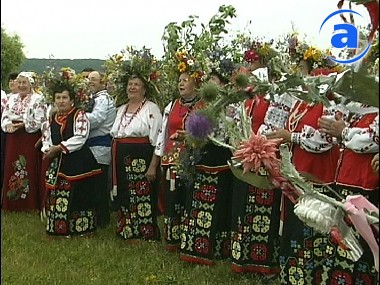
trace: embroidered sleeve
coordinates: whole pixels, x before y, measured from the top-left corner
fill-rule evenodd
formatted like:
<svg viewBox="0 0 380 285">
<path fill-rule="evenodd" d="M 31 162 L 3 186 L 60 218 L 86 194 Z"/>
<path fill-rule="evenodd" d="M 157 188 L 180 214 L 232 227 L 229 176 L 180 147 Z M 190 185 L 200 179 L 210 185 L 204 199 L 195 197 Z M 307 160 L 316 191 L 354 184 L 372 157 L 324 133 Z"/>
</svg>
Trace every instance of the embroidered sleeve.
<svg viewBox="0 0 380 285">
<path fill-rule="evenodd" d="M 155 146 L 155 154 L 161 157 L 165 154 L 164 153 L 165 144 L 167 140 L 167 134 L 168 122 L 170 111 L 172 107 L 173 102 L 171 102 L 164 108 L 164 113 L 162 117 L 162 123 L 161 128 L 158 133 L 156 142 Z"/>
<path fill-rule="evenodd" d="M 1 120 L 1 127 L 4 132 L 6 132 L 5 128 L 6 128 L 7 125 L 12 123 L 11 119 L 10 118 L 10 106 L 12 98 L 13 97 L 10 97 L 5 104 L 4 110 L 2 111 Z"/>
<path fill-rule="evenodd" d="M 78 150 L 82 148 L 88 138 L 90 126 L 90 123 L 87 117 L 85 112 L 83 110 L 79 110 L 81 111 L 78 111 L 74 119 L 73 131 L 73 136 L 67 140 L 61 142 L 61 146 L 63 150 L 63 153 L 70 153 Z"/>
<path fill-rule="evenodd" d="M 52 145 L 50 123 L 51 123 L 50 120 L 47 120 L 43 122 L 41 126 L 42 136 L 42 146 L 41 151 L 44 153 L 48 151 L 48 150 Z"/>
<path fill-rule="evenodd" d="M 2 90 L 1 91 L 1 113 L 2 115 L 3 111 L 5 108 L 7 101 L 7 97 L 6 93 Z"/>
<path fill-rule="evenodd" d="M 28 107 L 24 118 L 25 128 L 26 132 L 31 133 L 37 132 L 37 131 L 41 129 L 42 123 L 46 120 L 47 106 L 44 101 L 42 96 L 40 95 L 32 95 L 34 96 L 38 96 L 35 100 L 31 101 L 31 103 Z"/>
<path fill-rule="evenodd" d="M 149 132 L 149 139 L 152 146 L 156 146 L 158 136 L 161 132 L 162 121 L 162 117 L 161 112 L 159 108 L 156 104 L 151 104 L 149 110 L 148 118 Z"/>
<path fill-rule="evenodd" d="M 317 129 L 316 129 L 309 125 L 305 125 L 302 129 L 300 133 L 292 136 L 292 142 L 299 143 L 303 149 L 309 152 L 316 153 L 320 153 L 325 152 L 331 149 L 336 142 L 331 136 L 321 132 Z M 334 120 L 336 112 L 344 112 L 344 110 L 337 106 L 331 106 L 329 107 L 324 107 L 323 115 Z"/>
<path fill-rule="evenodd" d="M 365 128 L 355 127 L 347 127 L 343 130 L 342 135 L 342 142 L 344 146 L 358 153 L 374 153 L 379 151 L 379 115 L 377 115 L 374 120 L 369 126 Z"/>
</svg>

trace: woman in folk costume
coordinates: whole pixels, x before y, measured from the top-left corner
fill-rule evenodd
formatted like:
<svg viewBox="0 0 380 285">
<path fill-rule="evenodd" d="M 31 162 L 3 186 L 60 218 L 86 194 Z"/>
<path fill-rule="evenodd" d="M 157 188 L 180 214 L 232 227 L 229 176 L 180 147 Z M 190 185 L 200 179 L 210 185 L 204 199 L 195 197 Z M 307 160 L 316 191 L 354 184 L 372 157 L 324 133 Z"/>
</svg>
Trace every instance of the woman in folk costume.
<svg viewBox="0 0 380 285">
<path fill-rule="evenodd" d="M 278 257 L 279 228 L 280 206 L 281 191 L 276 189 L 262 189 L 249 184 L 234 177 L 232 204 L 232 252 L 231 269 L 236 272 L 253 272 L 271 278 L 279 272 Z M 253 75 L 264 81 L 269 81 L 268 77 L 272 78 L 269 62 L 277 54 L 272 48 L 269 43 L 254 42 L 244 54 L 244 60 L 249 63 Z M 265 95 L 257 94 L 245 101 L 246 113 L 251 120 L 252 132 L 256 134 L 265 122 L 270 102 L 269 102 Z"/>
<path fill-rule="evenodd" d="M 268 139 L 281 139 L 283 143 L 289 144 L 292 154 L 292 162 L 298 172 L 313 177 L 314 187 L 318 190 L 318 185 L 327 184 L 333 184 L 335 171 L 339 155 L 339 147 L 331 136 L 321 133 L 318 126 L 318 119 L 322 116 L 334 117 L 336 113 L 343 114 L 343 107 L 335 105 L 334 100 L 330 100 L 331 106 L 326 108 L 322 103 L 310 103 L 299 100 L 292 108 L 285 127 L 266 134 Z M 323 284 L 322 265 L 326 257 L 332 254 L 326 250 L 327 236 L 304 224 L 294 213 L 294 202 L 287 196 L 283 195 L 283 202 L 281 208 L 281 217 L 283 225 L 280 241 L 280 254 L 279 259 L 281 284 L 296 284 L 300 281 L 304 284 Z M 297 50 L 291 54 L 298 65 L 299 71 L 305 75 L 310 74 L 317 76 L 321 74 L 326 75 L 335 71 L 331 69 L 327 69 L 328 65 L 327 57 L 317 49 L 297 42 Z"/>
<path fill-rule="evenodd" d="M 379 199 L 379 176 L 378 172 L 373 171 L 371 164 L 374 157 L 379 151 L 379 109 L 362 104 L 357 104 L 353 106 L 348 105 L 347 108 L 352 110 L 349 121 L 345 122 L 341 119 L 337 121 L 322 117 L 319 121 L 319 125 L 322 131 L 332 136 L 336 137 L 342 146 L 342 149 L 336 171 L 335 180 L 335 190 L 345 199 L 347 196 L 360 195 L 366 198 L 369 202 L 378 207 Z M 357 261 L 353 257 L 352 251 L 333 240 L 329 239 L 328 247 L 331 251 L 334 254 L 325 261 L 324 273 L 331 284 L 338 284 L 344 280 L 348 284 L 378 284 L 378 264 L 375 270 L 375 263 L 378 262 L 376 254 L 367 242 L 361 237 L 359 241 L 363 249 L 363 254 Z M 360 204 L 354 203 L 346 204 L 347 209 L 354 208 L 360 208 Z M 377 245 L 378 243 L 378 233 L 374 232 L 375 238 L 377 235 Z M 355 229 L 358 223 L 353 223 Z M 368 208 L 368 203 L 363 205 Z M 347 218 L 351 219 L 350 213 Z"/>
<path fill-rule="evenodd" d="M 6 143 L 7 147 L 5 156 L 4 177 L 4 182 L 2 196 L 2 206 L 5 211 L 24 211 L 39 210 L 41 205 L 38 183 L 40 168 L 39 168 L 41 156 L 39 150 L 35 149 L 35 145 L 41 135 L 40 130 L 41 124 L 44 119 L 45 107 L 42 96 L 38 94 L 34 93 L 32 86 L 34 82 L 32 74 L 28 72 L 21 72 L 17 78 L 18 93 L 9 96 L 2 115 L 1 124 L 2 129 L 6 134 Z M 24 147 L 19 147 L 21 141 Z"/>
<path fill-rule="evenodd" d="M 125 64 L 120 72 L 121 76 L 115 86 L 122 86 L 121 90 L 115 90 L 122 95 L 128 95 L 128 102 L 119 107 L 115 121 L 111 130 L 111 135 L 113 139 L 112 146 L 113 198 L 117 213 L 117 221 L 116 230 L 119 237 L 128 240 L 138 239 L 151 240 L 158 240 L 161 236 L 157 220 L 158 212 L 158 175 L 159 158 L 154 152 L 158 135 L 161 130 L 162 115 L 158 105 L 148 99 L 154 97 L 157 92 L 153 82 L 157 78 L 153 69 L 154 59 L 145 51 L 144 57 L 138 58 L 146 62 L 146 65 L 137 63 L 137 54 L 133 52 L 132 65 Z"/>
<path fill-rule="evenodd" d="M 164 236 L 166 243 L 166 249 L 170 251 L 177 251 L 180 247 L 181 240 L 184 224 L 184 210 L 187 192 L 192 185 L 188 185 L 188 181 L 181 179 L 177 171 L 180 156 L 185 147 L 185 123 L 191 113 L 204 106 L 204 102 L 200 98 L 197 89 L 205 77 L 204 71 L 196 69 L 195 59 L 190 56 L 187 51 L 178 51 L 175 56 L 178 63 L 177 70 L 179 72 L 178 87 L 180 98 L 175 99 L 166 106 L 163 113 L 162 130 L 159 135 L 157 140 L 155 153 L 161 158 L 161 165 L 163 168 L 164 184 L 163 188 L 164 206 Z"/>
<path fill-rule="evenodd" d="M 232 178 L 232 174 L 227 163 L 232 154 L 229 149 L 219 146 L 208 140 L 200 145 L 195 144 L 192 147 L 192 142 L 190 137 L 199 138 L 205 133 L 212 132 L 217 139 L 224 141 L 225 137 L 223 130 L 220 126 L 213 127 L 210 121 L 202 119 L 202 110 L 195 112 L 189 116 L 185 128 L 188 135 L 190 136 L 184 164 L 190 164 L 183 168 L 192 168 L 192 173 L 189 173 L 192 187 L 186 191 L 188 191 L 186 202 L 184 227 L 181 240 L 180 259 L 193 263 L 209 265 L 213 265 L 216 259 L 226 259 L 230 257 L 230 227 Z M 218 88 L 223 89 L 228 82 L 233 69 L 232 61 L 229 65 L 224 67 L 220 65 L 228 62 L 220 62 L 219 67 L 212 70 L 209 81 L 217 84 Z M 220 114 L 212 114 L 217 117 Z"/>
<path fill-rule="evenodd" d="M 44 125 L 42 143 L 43 158 L 52 160 L 47 172 L 46 185 L 48 193 L 47 204 L 47 224 L 46 231 L 48 235 L 57 236 L 85 236 L 94 233 L 96 229 L 95 221 L 94 198 L 99 176 L 101 172 L 93 155 L 87 144 L 90 127 L 89 122 L 84 111 L 76 107 L 74 103 L 79 103 L 79 98 L 83 95 L 77 85 L 76 76 L 69 76 L 65 73 L 56 77 L 50 78 L 47 84 L 47 90 L 53 98 L 57 111 L 50 118 L 49 123 Z"/>
</svg>

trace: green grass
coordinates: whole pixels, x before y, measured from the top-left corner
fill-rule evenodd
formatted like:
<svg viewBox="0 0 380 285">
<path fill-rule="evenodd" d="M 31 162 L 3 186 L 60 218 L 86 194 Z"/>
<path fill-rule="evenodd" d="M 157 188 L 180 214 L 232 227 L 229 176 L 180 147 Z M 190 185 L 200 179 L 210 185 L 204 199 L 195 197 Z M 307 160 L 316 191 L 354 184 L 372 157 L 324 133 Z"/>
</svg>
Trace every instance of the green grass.
<svg viewBox="0 0 380 285">
<path fill-rule="evenodd" d="M 211 267 L 196 265 L 180 261 L 177 254 L 164 251 L 164 244 L 160 242 L 142 242 L 138 244 L 130 244 L 118 238 L 114 231 L 114 223 L 105 229 L 100 229 L 92 238 L 50 238 L 45 233 L 45 223 L 41 221 L 37 214 L 15 213 L 2 213 L 1 221 L 2 225 L 1 284 L 8 285 L 93 285 L 135 285 L 142 284 L 175 285 L 197 284 L 202 285 L 227 285 L 259 284 L 274 285 L 278 282 L 264 280 L 252 274 L 237 274 L 232 272 L 227 261 L 218 261 L 216 265 Z M 112 217 L 113 223 L 116 218 Z"/>
</svg>

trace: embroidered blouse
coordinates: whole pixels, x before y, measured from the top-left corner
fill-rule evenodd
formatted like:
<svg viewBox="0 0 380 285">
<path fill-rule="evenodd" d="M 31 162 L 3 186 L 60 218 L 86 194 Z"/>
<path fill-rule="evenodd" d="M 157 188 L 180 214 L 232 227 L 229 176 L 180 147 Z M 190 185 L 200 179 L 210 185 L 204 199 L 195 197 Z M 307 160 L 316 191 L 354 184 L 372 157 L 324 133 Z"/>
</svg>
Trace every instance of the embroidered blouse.
<svg viewBox="0 0 380 285">
<path fill-rule="evenodd" d="M 5 131 L 6 126 L 11 123 L 15 121 L 20 121 L 24 123 L 26 132 L 31 133 L 37 132 L 41 127 L 41 125 L 44 120 L 46 110 L 46 106 L 44 103 L 43 96 L 39 94 L 33 93 L 34 94 L 29 94 L 24 98 L 22 100 L 19 94 L 13 94 L 9 96 L 2 115 L 1 124 L 1 128 Z"/>
<path fill-rule="evenodd" d="M 161 112 L 157 104 L 150 101 L 146 101 L 146 102 L 142 107 L 140 111 L 135 114 L 131 113 L 126 113 L 126 108 L 127 104 L 120 106 L 117 112 L 116 118 L 110 133 L 112 137 L 116 138 L 137 137 L 149 137 L 149 140 L 152 146 L 156 146 L 156 143 L 158 135 L 161 131 L 162 117 Z"/>
<path fill-rule="evenodd" d="M 83 110 L 79 110 L 74 108 L 70 113 L 76 111 L 74 119 L 73 130 L 74 135 L 70 138 L 65 141 L 63 141 L 59 144 L 62 146 L 62 152 L 66 154 L 81 149 L 86 142 L 89 136 L 90 127 L 90 123 L 87 117 L 85 112 Z M 52 141 L 50 128 L 51 120 L 61 121 L 64 126 L 64 118 L 60 118 L 57 112 L 46 125 L 44 124 L 42 139 L 42 146 L 41 151 L 46 152 L 52 145 Z"/>
</svg>

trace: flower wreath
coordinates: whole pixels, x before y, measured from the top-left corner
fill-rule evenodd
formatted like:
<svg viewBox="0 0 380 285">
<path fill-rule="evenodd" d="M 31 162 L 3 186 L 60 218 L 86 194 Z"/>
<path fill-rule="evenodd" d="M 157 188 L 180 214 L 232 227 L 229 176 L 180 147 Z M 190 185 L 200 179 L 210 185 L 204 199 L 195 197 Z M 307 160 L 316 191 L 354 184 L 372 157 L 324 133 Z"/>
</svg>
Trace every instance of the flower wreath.
<svg viewBox="0 0 380 285">
<path fill-rule="evenodd" d="M 68 67 L 64 67 L 59 70 L 59 72 L 55 72 L 55 69 L 53 68 L 43 73 L 42 77 L 43 81 L 43 95 L 47 103 L 54 103 L 54 94 L 62 90 L 62 87 L 70 92 L 70 94 L 74 94 L 74 102 L 77 107 L 81 108 L 85 107 L 89 100 L 89 92 L 87 79 L 81 75 L 77 75 L 74 70 Z"/>
<path fill-rule="evenodd" d="M 210 61 L 209 66 L 210 74 L 216 74 L 224 83 L 228 83 L 230 80 L 232 75 L 236 68 L 234 63 L 232 59 L 231 51 L 230 51 L 225 47 L 221 47 L 218 45 L 210 52 L 209 53 L 208 57 Z"/>
<path fill-rule="evenodd" d="M 193 78 L 194 78 L 197 83 L 200 83 L 204 81 L 206 77 L 206 69 L 203 62 L 201 61 L 196 59 L 196 57 L 189 54 L 190 53 L 186 50 L 180 50 L 175 53 L 175 58 L 177 62 L 177 70 L 179 74 L 187 72 Z"/>
<path fill-rule="evenodd" d="M 135 48 L 130 46 L 122 50 L 120 54 L 116 54 L 107 59 L 104 65 L 106 72 L 107 81 L 114 85 L 115 90 L 113 94 L 111 94 L 115 99 L 117 107 L 127 102 L 127 93 L 126 89 L 128 80 L 132 75 L 136 75 L 143 80 L 147 92 L 146 96 L 162 107 L 161 101 L 159 96 L 160 91 L 157 85 L 160 78 L 159 63 L 156 59 L 146 47 L 144 47 L 140 50 L 136 50 Z"/>
<path fill-rule="evenodd" d="M 259 60 L 264 64 L 268 64 L 269 60 L 271 59 L 277 55 L 277 52 L 271 47 L 273 42 L 274 41 L 267 42 L 263 42 L 256 39 L 252 41 L 252 42 L 249 46 L 248 50 L 245 51 L 243 57 L 244 61 L 248 63 L 252 63 Z"/>
<path fill-rule="evenodd" d="M 296 34 L 291 34 L 288 39 L 288 51 L 291 59 L 297 64 L 302 60 L 306 61 L 310 69 L 310 70 L 317 69 L 321 68 L 334 70 L 336 72 L 340 72 L 344 69 L 339 65 L 338 65 L 329 58 L 329 56 L 332 56 L 331 51 L 328 49 L 324 52 L 316 47 L 308 45 L 305 41 L 301 41 L 298 39 Z"/>
</svg>

